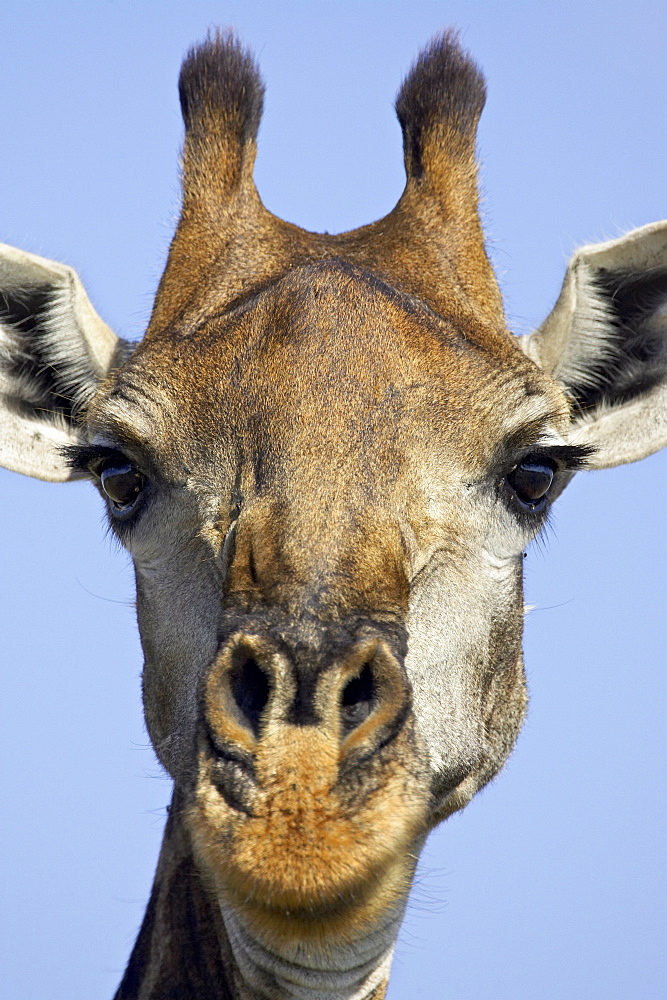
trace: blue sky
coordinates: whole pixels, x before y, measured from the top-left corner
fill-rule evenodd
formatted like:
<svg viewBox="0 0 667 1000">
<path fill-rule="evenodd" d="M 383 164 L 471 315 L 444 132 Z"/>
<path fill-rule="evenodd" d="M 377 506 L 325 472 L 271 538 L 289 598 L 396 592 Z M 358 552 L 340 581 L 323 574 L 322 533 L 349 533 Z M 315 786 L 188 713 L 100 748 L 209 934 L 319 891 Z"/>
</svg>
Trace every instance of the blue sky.
<svg viewBox="0 0 667 1000">
<path fill-rule="evenodd" d="M 182 54 L 213 25 L 233 25 L 258 56 L 268 88 L 256 178 L 269 209 L 310 229 L 344 230 L 384 215 L 399 197 L 403 180 L 399 130 L 391 107 L 397 87 L 421 45 L 444 26 L 455 25 L 488 77 L 489 97 L 480 130 L 485 223 L 513 330 L 525 333 L 545 317 L 557 295 L 567 258 L 575 247 L 666 216 L 667 6 L 651 3 L 461 2 L 133 2 L 43 3 L 5 0 L 0 11 L 3 75 L 0 240 L 76 266 L 101 316 L 123 336 L 139 337 L 145 326 L 178 208 L 178 152 L 182 136 L 175 83 Z M 560 501 L 548 537 L 527 559 L 528 618 L 525 644 L 532 704 L 516 753 L 495 783 L 433 836 L 427 848 L 396 955 L 390 998 L 446 997 L 461 1000 L 574 997 L 655 1000 L 667 995 L 665 948 L 665 636 L 667 455 L 663 454 L 627 468 L 579 475 Z M 170 789 L 147 744 L 140 707 L 140 654 L 133 614 L 129 560 L 106 539 L 100 501 L 86 484 L 47 485 L 4 472 L 0 476 L 2 719 L 2 1000 L 82 1000 L 113 995 L 149 894 Z"/>
</svg>

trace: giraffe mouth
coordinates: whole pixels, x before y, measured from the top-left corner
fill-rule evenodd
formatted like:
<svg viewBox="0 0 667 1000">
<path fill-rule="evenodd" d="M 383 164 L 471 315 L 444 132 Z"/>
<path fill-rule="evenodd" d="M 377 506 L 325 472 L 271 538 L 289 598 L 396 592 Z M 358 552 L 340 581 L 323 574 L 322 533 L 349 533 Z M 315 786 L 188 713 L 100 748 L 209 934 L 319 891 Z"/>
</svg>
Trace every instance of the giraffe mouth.
<svg viewBox="0 0 667 1000">
<path fill-rule="evenodd" d="M 430 799 L 428 780 L 416 765 L 411 726 L 404 727 L 397 738 L 355 768 L 341 769 L 340 743 L 333 735 L 315 727 L 268 726 L 250 762 L 230 755 L 223 761 L 223 769 L 234 774 L 233 780 L 219 781 L 220 763 L 207 745 L 201 745 L 199 780 L 186 817 L 197 857 L 221 896 L 248 912 L 284 919 L 285 913 L 313 924 L 338 913 L 375 908 L 378 900 L 400 895 L 410 879 L 414 844 L 425 832 Z"/>
<path fill-rule="evenodd" d="M 289 912 L 312 922 L 352 908 L 363 908 L 384 895 L 387 884 L 404 888 L 410 850 L 427 827 L 430 802 L 429 776 L 415 731 L 410 685 L 402 663 L 379 630 L 359 635 L 347 631 L 335 657 L 308 660 L 301 664 L 269 630 L 237 632 L 224 642 L 203 684 L 197 780 L 188 811 L 188 822 L 196 854 L 220 895 L 247 910 L 266 915 Z"/>
</svg>

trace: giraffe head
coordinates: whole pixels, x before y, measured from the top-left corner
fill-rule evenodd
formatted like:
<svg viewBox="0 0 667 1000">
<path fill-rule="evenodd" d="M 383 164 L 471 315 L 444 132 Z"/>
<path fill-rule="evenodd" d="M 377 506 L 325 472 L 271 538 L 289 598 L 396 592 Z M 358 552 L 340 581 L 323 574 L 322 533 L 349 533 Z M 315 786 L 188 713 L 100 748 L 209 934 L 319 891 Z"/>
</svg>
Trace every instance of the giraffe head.
<svg viewBox="0 0 667 1000">
<path fill-rule="evenodd" d="M 394 211 L 377 223 L 336 236 L 309 233 L 276 218 L 263 207 L 251 178 L 263 91 L 253 60 L 231 36 L 215 35 L 188 56 L 179 81 L 185 127 L 182 212 L 145 339 L 137 346 L 122 342 L 100 321 L 70 269 L 6 247 L 0 258 L 3 352 L 1 457 L 7 467 L 46 479 L 91 478 L 102 494 L 113 530 L 134 559 L 144 666 L 145 717 L 158 757 L 174 779 L 195 858 L 226 912 L 267 948 L 283 942 L 325 949 L 399 918 L 421 844 L 431 826 L 464 804 L 501 768 L 519 733 L 526 702 L 521 650 L 523 551 L 545 524 L 551 503 L 578 469 L 633 461 L 666 443 L 664 304 L 667 297 L 666 230 L 660 224 L 574 255 L 558 304 L 542 328 L 522 343 L 510 335 L 480 229 L 474 153 L 476 126 L 485 99 L 482 76 L 451 35 L 439 37 L 421 56 L 401 88 L 396 106 L 404 137 L 406 188 Z"/>
</svg>

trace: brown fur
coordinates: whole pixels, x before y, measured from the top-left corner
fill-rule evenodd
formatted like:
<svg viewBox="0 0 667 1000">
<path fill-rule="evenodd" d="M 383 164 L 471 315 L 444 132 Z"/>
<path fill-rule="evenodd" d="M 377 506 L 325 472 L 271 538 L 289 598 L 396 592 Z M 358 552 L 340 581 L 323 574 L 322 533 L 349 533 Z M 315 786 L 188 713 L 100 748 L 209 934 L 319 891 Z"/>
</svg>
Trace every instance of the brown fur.
<svg viewBox="0 0 667 1000">
<path fill-rule="evenodd" d="M 452 33 L 437 38 L 421 56 L 398 94 L 397 109 L 403 130 L 407 181 L 401 201 L 385 219 L 351 232 L 332 236 L 306 232 L 273 216 L 262 205 L 251 177 L 263 89 L 253 60 L 232 38 L 218 35 L 190 54 L 181 73 L 181 98 L 187 130 L 184 154 L 183 208 L 147 336 L 178 326 L 182 332 L 304 263 L 341 257 L 382 276 L 388 284 L 428 303 L 437 312 L 478 330 L 483 323 L 496 332 L 504 327 L 502 301 L 486 253 L 477 208 L 475 149 L 476 126 L 484 101 L 484 80 L 470 59 L 461 52 Z"/>
</svg>

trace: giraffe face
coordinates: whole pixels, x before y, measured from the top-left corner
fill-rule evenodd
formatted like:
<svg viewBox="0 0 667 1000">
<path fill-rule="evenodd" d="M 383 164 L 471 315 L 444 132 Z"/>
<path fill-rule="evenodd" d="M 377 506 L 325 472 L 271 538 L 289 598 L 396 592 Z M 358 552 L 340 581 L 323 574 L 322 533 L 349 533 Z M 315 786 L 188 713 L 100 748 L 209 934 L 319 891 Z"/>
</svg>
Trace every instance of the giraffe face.
<svg viewBox="0 0 667 1000">
<path fill-rule="evenodd" d="M 455 319 L 435 316 L 360 269 L 335 261 L 299 267 L 226 318 L 214 317 L 190 335 L 149 340 L 117 373 L 88 411 L 90 446 L 83 457 L 95 470 L 113 527 L 135 560 L 140 628 L 145 655 L 144 688 L 147 724 L 161 761 L 188 792 L 189 820 L 202 862 L 225 894 L 293 912 L 341 906 L 374 908 L 381 874 L 391 868 L 397 898 L 408 880 L 414 846 L 442 814 L 459 807 L 500 768 L 517 735 L 525 701 L 521 649 L 523 549 L 544 523 L 550 500 L 567 479 L 576 456 L 561 438 L 568 412 L 562 392 L 500 332 L 458 327 Z"/>
</svg>

